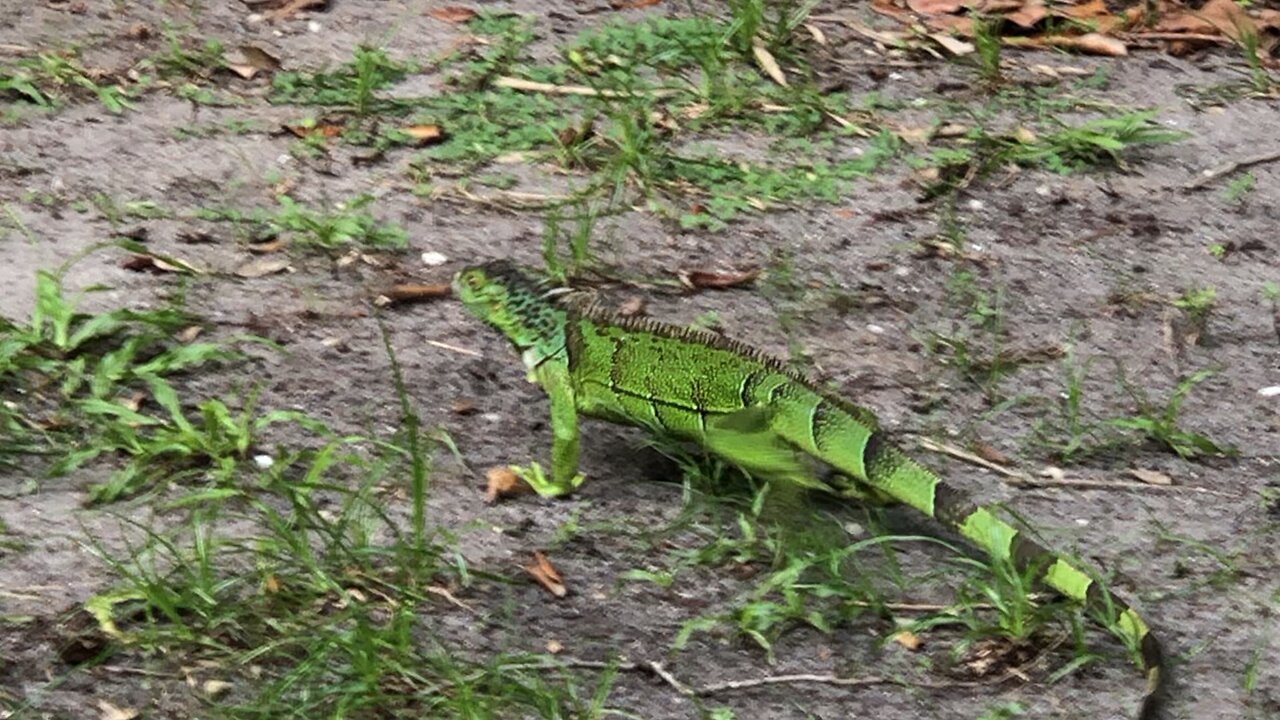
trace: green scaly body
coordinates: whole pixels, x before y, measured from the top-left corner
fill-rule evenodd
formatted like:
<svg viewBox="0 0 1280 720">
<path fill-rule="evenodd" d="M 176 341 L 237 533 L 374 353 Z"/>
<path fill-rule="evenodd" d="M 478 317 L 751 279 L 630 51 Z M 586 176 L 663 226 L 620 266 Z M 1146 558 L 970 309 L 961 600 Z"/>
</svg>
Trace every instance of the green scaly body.
<svg viewBox="0 0 1280 720">
<path fill-rule="evenodd" d="M 596 310 L 571 296 L 541 286 L 520 269 L 502 260 L 462 271 L 454 281 L 455 293 L 473 313 L 505 334 L 521 352 L 531 380 L 540 383 L 550 399 L 553 440 L 549 480 L 536 465 L 526 478 L 542 496 L 571 493 L 583 480 L 577 472 L 579 414 L 635 426 L 694 442 L 757 476 L 794 482 L 849 496 L 882 498 L 902 503 L 946 525 L 995 558 L 1012 558 L 1019 568 L 1043 568 L 1040 580 L 1047 586 L 1098 613 L 1107 629 L 1137 649 L 1147 674 L 1147 689 L 1139 715 L 1140 720 L 1155 720 L 1165 687 L 1160 644 L 1134 609 L 1101 587 L 1089 574 L 1036 543 L 990 508 L 981 506 L 887 440 L 871 412 L 824 391 L 774 358 L 712 333 L 684 329 L 644 319 L 621 318 Z M 815 459 L 851 481 L 847 485 L 833 484 L 815 474 Z"/>
</svg>

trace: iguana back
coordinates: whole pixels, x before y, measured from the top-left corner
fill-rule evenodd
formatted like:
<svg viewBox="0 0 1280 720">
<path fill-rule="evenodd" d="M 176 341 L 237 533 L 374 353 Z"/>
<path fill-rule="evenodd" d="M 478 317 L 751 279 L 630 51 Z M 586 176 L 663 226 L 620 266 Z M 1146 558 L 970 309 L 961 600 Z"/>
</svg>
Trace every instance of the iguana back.
<svg viewBox="0 0 1280 720">
<path fill-rule="evenodd" d="M 682 328 L 646 319 L 623 318 L 597 309 L 574 296 L 547 290 L 513 265 L 501 261 L 460 272 L 454 289 L 472 311 L 505 333 L 520 350 L 533 378 L 544 385 L 552 399 L 553 465 L 559 484 L 548 487 L 569 489 L 566 477 L 577 470 L 576 412 L 689 440 L 756 475 L 794 482 L 839 494 L 877 497 L 903 503 L 951 528 L 994 557 L 1012 559 L 1019 569 L 1039 568 L 1043 584 L 1086 606 L 1108 629 L 1138 651 L 1149 682 L 1138 718 L 1156 719 L 1166 683 L 1160 645 L 1136 611 L 1067 560 L 1045 549 L 987 507 L 982 507 L 889 441 L 871 412 L 831 394 L 777 360 L 746 345 L 709 332 Z M 817 474 L 817 460 L 852 482 L 835 484 Z M 562 452 L 571 432 L 572 452 Z"/>
</svg>

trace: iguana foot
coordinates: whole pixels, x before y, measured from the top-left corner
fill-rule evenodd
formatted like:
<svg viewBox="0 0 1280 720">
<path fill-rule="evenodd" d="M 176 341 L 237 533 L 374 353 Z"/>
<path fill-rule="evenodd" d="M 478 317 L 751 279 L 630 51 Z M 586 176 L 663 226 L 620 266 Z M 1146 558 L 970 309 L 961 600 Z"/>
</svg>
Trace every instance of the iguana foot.
<svg viewBox="0 0 1280 720">
<path fill-rule="evenodd" d="M 886 507 L 901 503 L 882 491 L 848 476 L 834 471 L 825 472 L 821 479 L 833 492 L 842 497 L 860 502 L 864 505 Z"/>
<path fill-rule="evenodd" d="M 558 497 L 570 494 L 585 482 L 585 476 L 579 472 L 566 480 L 558 480 L 548 479 L 540 465 L 535 461 L 526 466 L 510 466 L 510 469 L 538 494 L 543 497 Z"/>
</svg>

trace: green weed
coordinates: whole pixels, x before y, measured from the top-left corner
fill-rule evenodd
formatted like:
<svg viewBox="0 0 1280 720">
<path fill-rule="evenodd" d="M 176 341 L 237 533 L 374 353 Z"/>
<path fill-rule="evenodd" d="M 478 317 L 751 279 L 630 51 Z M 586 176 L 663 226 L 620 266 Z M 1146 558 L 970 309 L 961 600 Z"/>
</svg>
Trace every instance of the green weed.
<svg viewBox="0 0 1280 720">
<path fill-rule="evenodd" d="M 361 46 L 355 50 L 352 61 L 335 69 L 315 72 L 279 72 L 272 77 L 272 92 L 267 100 L 277 104 L 316 105 L 349 110 L 360 117 L 376 112 L 405 112 L 405 103 L 389 99 L 379 99 L 375 93 L 405 78 L 415 68 L 409 64 L 394 61 L 380 48 Z"/>
<path fill-rule="evenodd" d="M 1109 421 L 1110 426 L 1118 429 L 1134 431 L 1178 454 L 1182 459 L 1192 459 L 1201 455 L 1234 455 L 1237 451 L 1233 447 L 1220 445 L 1201 434 L 1180 428 L 1178 422 L 1182 404 L 1195 386 L 1216 374 L 1211 370 L 1201 370 L 1180 381 L 1163 405 L 1151 402 L 1145 391 L 1128 383 L 1124 378 L 1123 369 L 1117 364 L 1120 369 L 1120 382 L 1138 406 L 1138 411 L 1127 417 L 1116 418 Z"/>
<path fill-rule="evenodd" d="M 547 275 L 560 285 L 567 285 L 570 279 L 586 268 L 592 261 L 590 242 L 597 217 L 596 211 L 586 202 L 571 206 L 576 215 L 569 218 L 562 217 L 558 208 L 554 208 L 544 219 L 543 244 L 542 252 Z M 562 229 L 561 223 L 566 219 L 574 222 L 571 230 Z M 567 257 L 562 257 L 560 248 L 562 243 L 567 245 L 568 253 Z"/>
<path fill-rule="evenodd" d="M 1171 143 L 1185 137 L 1185 133 L 1169 130 L 1154 122 L 1155 112 L 1131 112 L 1116 116 L 1096 119 L 1077 126 L 1071 126 L 1054 119 L 1055 131 L 1023 140 L 1002 141 L 1003 149 L 996 154 L 1001 160 L 1026 165 L 1038 165 L 1059 173 L 1077 172 L 1087 168 L 1107 165 L 1124 166 L 1124 155 L 1136 147 Z"/>
<path fill-rule="evenodd" d="M 1001 26 L 1003 21 L 997 18 L 985 17 L 975 17 L 973 23 L 973 44 L 976 50 L 975 57 L 981 81 L 989 87 L 994 87 L 1000 84 L 1002 79 L 1001 56 Z"/>
<path fill-rule="evenodd" d="M 54 53 L 41 53 L 34 58 L 0 69 L 0 93 L 14 96 L 42 107 L 54 107 L 69 99 L 86 94 L 96 98 L 107 111 L 118 114 L 134 107 L 130 100 L 130 93 L 121 84 L 111 83 L 105 78 L 84 68 L 73 56 Z"/>
<path fill-rule="evenodd" d="M 1241 205 L 1245 202 L 1246 196 L 1255 189 L 1255 178 L 1251 172 L 1237 173 L 1228 182 L 1221 196 L 1224 202 L 1231 205 Z"/>
<path fill-rule="evenodd" d="M 403 228 L 394 224 L 381 222 L 364 210 L 375 201 L 372 195 L 361 195 L 335 206 L 332 211 L 314 210 L 298 203 L 288 196 L 282 195 L 277 198 L 281 208 L 274 214 L 258 216 L 271 232 L 288 233 L 297 244 L 328 250 L 340 249 L 351 245 L 374 249 L 399 249 L 407 246 L 407 234 Z"/>
</svg>

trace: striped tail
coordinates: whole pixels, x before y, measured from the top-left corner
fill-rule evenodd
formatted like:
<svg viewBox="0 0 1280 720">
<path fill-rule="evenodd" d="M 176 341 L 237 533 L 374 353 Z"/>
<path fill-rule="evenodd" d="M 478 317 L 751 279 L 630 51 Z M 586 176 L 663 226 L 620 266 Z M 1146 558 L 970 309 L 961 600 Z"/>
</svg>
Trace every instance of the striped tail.
<svg viewBox="0 0 1280 720">
<path fill-rule="evenodd" d="M 1147 687 L 1138 716 L 1139 720 L 1158 720 L 1168 683 L 1161 645 L 1140 616 L 1127 602 L 1110 593 L 1089 575 L 1031 539 L 987 508 L 978 505 L 966 494 L 945 484 L 938 476 L 885 439 L 881 432 L 873 432 L 865 438 L 861 460 L 867 484 L 901 502 L 910 506 L 950 527 L 981 549 L 998 558 L 1011 558 L 1017 568 L 1044 567 L 1040 579 L 1046 586 L 1079 603 L 1105 627 L 1137 652 L 1146 674 Z M 848 472 L 856 468 L 839 468 Z"/>
</svg>

